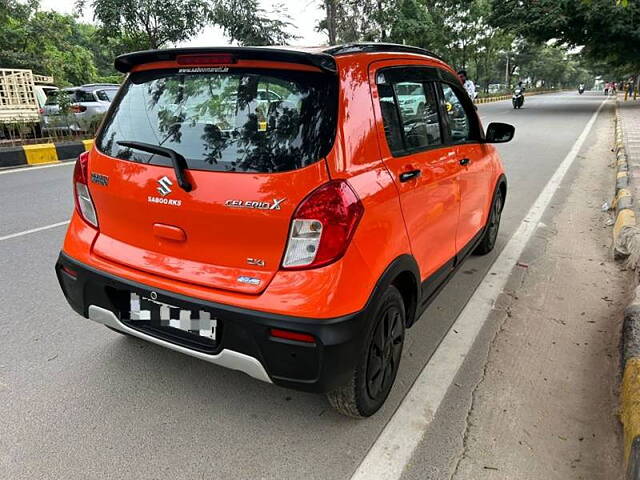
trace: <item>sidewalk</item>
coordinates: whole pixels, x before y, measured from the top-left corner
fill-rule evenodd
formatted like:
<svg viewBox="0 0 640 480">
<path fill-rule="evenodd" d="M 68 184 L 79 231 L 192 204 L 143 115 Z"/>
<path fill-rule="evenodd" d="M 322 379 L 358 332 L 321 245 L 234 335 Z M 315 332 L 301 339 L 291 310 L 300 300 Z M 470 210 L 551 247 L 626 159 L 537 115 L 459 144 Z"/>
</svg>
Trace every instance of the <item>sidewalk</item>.
<svg viewBox="0 0 640 480">
<path fill-rule="evenodd" d="M 622 446 L 619 423 L 616 417 L 620 327 L 631 284 L 631 272 L 624 271 L 611 259 L 609 229 L 605 226 L 609 215 L 600 210 L 601 201 L 610 197 L 613 185 L 612 170 L 606 168 L 612 161 L 613 126 L 611 110 L 606 108 L 600 116 L 572 174 L 576 177 L 557 194 L 550 212 L 522 260 L 526 271 L 522 286 L 515 292 L 505 320 L 492 345 L 483 378 L 474 392 L 461 454 L 452 479 L 457 480 L 580 480 L 614 480 L 622 477 Z"/>
</svg>

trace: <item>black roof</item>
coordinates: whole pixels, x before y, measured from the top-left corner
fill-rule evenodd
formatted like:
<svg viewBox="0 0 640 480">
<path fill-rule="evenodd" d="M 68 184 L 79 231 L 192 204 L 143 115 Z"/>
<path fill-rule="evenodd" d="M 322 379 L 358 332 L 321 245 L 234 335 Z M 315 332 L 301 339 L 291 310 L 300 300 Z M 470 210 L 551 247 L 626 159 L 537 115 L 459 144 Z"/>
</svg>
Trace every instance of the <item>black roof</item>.
<svg viewBox="0 0 640 480">
<path fill-rule="evenodd" d="M 432 57 L 444 61 L 443 58 L 428 50 L 419 47 L 390 43 L 372 43 L 352 43 L 334 46 L 326 48 L 324 52 L 334 56 L 345 55 L 355 53 L 406 53 L 422 55 Z"/>
<path fill-rule="evenodd" d="M 229 53 L 240 59 L 263 60 L 297 63 L 314 66 L 329 72 L 336 72 L 336 66 L 335 57 L 343 55 L 358 53 L 376 53 L 380 52 L 416 54 L 435 58 L 442 60 L 439 56 L 427 50 L 417 47 L 387 43 L 352 43 L 348 44 L 328 47 L 315 47 L 309 48 L 297 47 L 194 47 L 139 51 L 118 56 L 115 60 L 115 68 L 119 71 L 125 73 L 131 71 L 133 67 L 140 64 L 158 61 L 174 61 L 178 55 Z"/>
</svg>

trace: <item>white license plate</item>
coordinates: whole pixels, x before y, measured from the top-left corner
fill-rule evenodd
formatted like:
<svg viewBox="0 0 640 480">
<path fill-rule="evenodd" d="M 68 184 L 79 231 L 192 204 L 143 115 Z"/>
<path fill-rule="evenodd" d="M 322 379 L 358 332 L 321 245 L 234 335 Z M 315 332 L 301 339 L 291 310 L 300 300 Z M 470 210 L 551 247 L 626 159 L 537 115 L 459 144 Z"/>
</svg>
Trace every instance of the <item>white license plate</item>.
<svg viewBox="0 0 640 480">
<path fill-rule="evenodd" d="M 134 293 L 130 293 L 130 321 L 134 322 L 136 321 L 147 322 L 157 326 L 175 328 L 186 332 L 213 340 L 216 340 L 217 319 L 212 317 L 210 312 L 199 310 L 191 310 L 185 309 L 146 298 Z"/>
</svg>

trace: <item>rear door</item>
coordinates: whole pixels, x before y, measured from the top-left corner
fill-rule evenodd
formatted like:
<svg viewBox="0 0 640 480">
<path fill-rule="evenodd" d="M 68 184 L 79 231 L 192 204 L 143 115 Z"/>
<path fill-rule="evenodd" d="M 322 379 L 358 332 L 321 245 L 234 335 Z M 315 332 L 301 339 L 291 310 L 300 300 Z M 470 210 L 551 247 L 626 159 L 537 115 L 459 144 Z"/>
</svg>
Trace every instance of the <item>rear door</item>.
<svg viewBox="0 0 640 480">
<path fill-rule="evenodd" d="M 108 104 L 100 100 L 95 91 L 80 89 L 75 91 L 73 99 L 73 104 L 71 108 L 77 127 L 82 130 L 95 130 L 99 121 L 108 108 Z"/>
<path fill-rule="evenodd" d="M 326 73 L 291 70 L 238 68 L 157 69 L 132 74 L 115 101 L 98 137 L 90 162 L 90 172 L 107 177 L 107 185 L 92 182 L 90 189 L 97 211 L 100 233 L 94 247 L 94 253 L 115 262 L 182 281 L 239 292 L 258 293 L 265 288 L 280 265 L 288 237 L 290 219 L 295 208 L 306 195 L 329 179 L 324 158 L 332 146 L 337 108 L 337 81 Z M 119 141 L 137 141 L 170 148 L 185 157 L 188 168 L 186 175 L 194 187 L 189 193 L 179 187 L 170 159 L 119 145 Z M 277 102 L 259 98 L 259 92 L 272 90 L 278 94 Z"/>
<path fill-rule="evenodd" d="M 56 90 L 47 93 L 47 97 L 43 109 L 43 123 L 46 128 L 67 128 L 75 124 L 73 116 L 70 110 L 70 106 L 74 101 L 74 90 Z"/>
<path fill-rule="evenodd" d="M 459 193 L 457 178 L 460 168 L 450 148 L 445 146 L 434 81 L 438 79 L 436 69 L 427 67 L 408 66 L 377 69 L 374 73 L 384 131 L 379 137 L 383 146 L 383 160 L 391 172 L 399 192 L 402 210 L 410 240 L 413 254 L 420 268 L 422 280 L 430 279 L 426 285 L 428 295 L 452 269 L 455 255 L 455 240 L 459 211 Z"/>
</svg>

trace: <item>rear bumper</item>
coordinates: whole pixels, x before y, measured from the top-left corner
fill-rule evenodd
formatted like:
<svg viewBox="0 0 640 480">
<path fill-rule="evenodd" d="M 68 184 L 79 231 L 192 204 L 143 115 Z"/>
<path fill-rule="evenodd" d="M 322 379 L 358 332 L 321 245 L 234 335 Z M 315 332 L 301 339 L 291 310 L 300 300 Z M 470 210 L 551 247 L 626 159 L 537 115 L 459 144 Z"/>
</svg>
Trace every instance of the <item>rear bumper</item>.
<svg viewBox="0 0 640 480">
<path fill-rule="evenodd" d="M 257 379 L 300 390 L 319 392 L 329 391 L 348 382 L 362 347 L 362 340 L 367 314 L 363 311 L 334 319 L 313 319 L 279 315 L 205 301 L 158 289 L 120 278 L 85 265 L 61 253 L 56 264 L 56 273 L 62 289 L 71 307 L 80 315 L 120 331 L 221 366 L 242 371 Z M 122 321 L 122 312 L 127 312 L 129 293 L 134 292 L 147 297 L 152 291 L 156 292 L 158 301 L 184 308 L 206 310 L 221 323 L 217 342 L 214 351 L 203 351 L 197 347 L 165 335 L 157 335 L 153 332 L 137 329 Z M 268 333 L 272 327 L 313 335 L 316 339 L 315 344 L 274 338 Z"/>
</svg>

